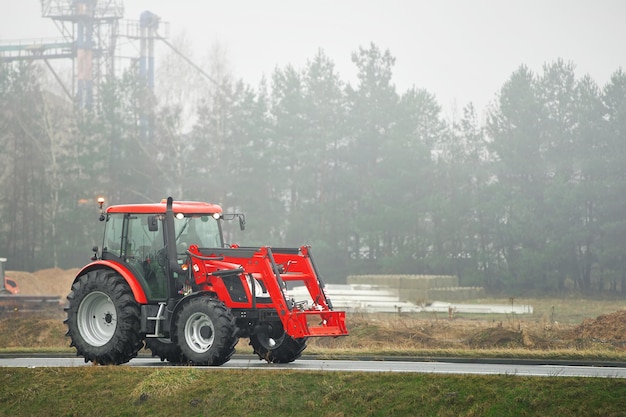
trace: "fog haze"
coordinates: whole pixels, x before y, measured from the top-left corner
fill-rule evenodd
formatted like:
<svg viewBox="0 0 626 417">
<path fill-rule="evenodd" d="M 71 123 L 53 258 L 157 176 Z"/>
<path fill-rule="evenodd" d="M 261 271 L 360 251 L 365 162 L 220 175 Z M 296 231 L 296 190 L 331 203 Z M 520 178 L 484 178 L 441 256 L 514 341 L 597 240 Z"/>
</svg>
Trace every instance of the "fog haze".
<svg viewBox="0 0 626 417">
<path fill-rule="evenodd" d="M 116 73 L 91 92 L 88 81 L 67 71 L 57 73 L 77 83 L 76 94 L 62 92 L 46 67 L 8 60 L 0 66 L 0 217 L 10 221 L 0 222 L 0 255 L 7 258 L 7 270 L 80 267 L 98 241 L 93 228 L 98 216 L 94 197 L 103 195 L 107 204 L 160 201 L 163 197 L 219 203 L 229 212 L 244 212 L 248 221 L 244 239 L 234 230 L 227 231 L 227 242 L 282 247 L 311 244 L 327 282 L 343 282 L 350 274 L 429 274 L 458 276 L 461 286 L 480 286 L 496 292 L 626 294 L 626 167 L 626 79 L 622 2 L 549 1 L 386 2 L 384 7 L 371 2 L 265 2 L 128 1 L 125 18 L 136 20 L 147 8 L 168 23 L 170 44 L 156 42 L 155 95 L 150 90 L 152 84 L 135 44 L 122 37 L 116 40 L 128 59 L 115 63 Z M 61 36 L 52 21 L 41 18 L 40 1 L 0 2 L 8 13 L 0 14 L 0 40 Z"/>
<path fill-rule="evenodd" d="M 290 2 L 281 0 L 224 2 L 184 0 L 128 0 L 124 2 L 125 19 L 138 20 L 141 12 L 150 10 L 169 23 L 169 38 L 184 36 L 193 44 L 195 59 L 202 61 L 216 42 L 225 48 L 234 76 L 253 86 L 257 85 L 263 74 L 269 76 L 275 68 L 290 64 L 299 69 L 313 58 L 320 47 L 335 64 L 342 78 L 349 81 L 356 79 L 356 69 L 351 60 L 351 53 L 373 42 L 382 49 L 389 49 L 395 58 L 394 81 L 401 92 L 415 85 L 433 93 L 444 108 L 459 110 L 471 101 L 480 110 L 492 101 L 500 86 L 519 65 L 524 64 L 537 73 L 544 64 L 560 58 L 575 63 L 578 77 L 588 73 L 601 85 L 626 61 L 626 50 L 621 43 L 626 37 L 626 26 L 622 22 L 626 9 L 626 3 L 618 0 L 584 1 L 579 0 L 525 1 L 450 0 L 409 2 L 396 0 L 384 2 L 347 0 L 341 1 Z M 52 20 L 41 17 L 40 0 L 13 1 L 1 0 L 3 8 L 11 11 L 0 14 L 0 40 L 60 36 Z"/>
</svg>

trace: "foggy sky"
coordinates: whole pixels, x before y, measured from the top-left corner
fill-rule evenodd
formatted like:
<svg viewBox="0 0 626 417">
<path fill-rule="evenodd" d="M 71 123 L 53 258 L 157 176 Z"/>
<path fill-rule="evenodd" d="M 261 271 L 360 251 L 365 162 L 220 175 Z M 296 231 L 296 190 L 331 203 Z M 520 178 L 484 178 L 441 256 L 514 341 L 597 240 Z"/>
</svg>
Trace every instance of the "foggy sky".
<svg viewBox="0 0 626 417">
<path fill-rule="evenodd" d="M 448 114 L 455 108 L 459 110 L 471 101 L 481 110 L 491 100 L 510 75 L 523 63 L 536 72 L 541 72 L 542 65 L 560 58 L 575 63 L 578 77 L 588 73 L 602 87 L 611 74 L 626 63 L 626 50 L 623 46 L 626 28 L 622 21 L 626 11 L 626 2 L 619 0 L 584 1 L 580 0 L 448 0 L 426 1 L 319 0 L 315 1 L 247 0 L 225 2 L 188 0 L 124 0 L 125 19 L 138 20 L 141 11 L 150 10 L 169 23 L 170 39 L 184 36 L 194 46 L 194 59 L 200 62 L 207 60 L 211 46 L 217 42 L 226 49 L 232 74 L 255 87 L 263 74 L 269 76 L 276 67 L 283 68 L 289 63 L 300 70 L 321 48 L 335 64 L 342 79 L 354 83 L 356 70 L 350 59 L 350 53 L 373 42 L 381 49 L 389 49 L 396 58 L 394 81 L 400 93 L 413 86 L 425 89 L 434 94 Z M 40 0 L 0 0 L 0 40 L 48 37 L 61 37 L 52 20 L 41 18 Z"/>
</svg>

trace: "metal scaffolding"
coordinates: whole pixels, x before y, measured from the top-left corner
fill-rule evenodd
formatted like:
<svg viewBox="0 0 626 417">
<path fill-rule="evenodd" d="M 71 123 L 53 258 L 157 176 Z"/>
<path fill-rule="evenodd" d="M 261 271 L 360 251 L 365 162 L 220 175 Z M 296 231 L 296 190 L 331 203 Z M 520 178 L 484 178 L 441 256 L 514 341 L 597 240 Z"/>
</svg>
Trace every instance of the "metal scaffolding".
<svg viewBox="0 0 626 417">
<path fill-rule="evenodd" d="M 59 29 L 66 42 L 73 44 L 73 76 L 74 80 L 72 92 L 77 104 L 83 108 L 91 109 L 99 94 L 99 89 L 104 81 L 115 74 L 115 52 L 119 25 L 119 21 L 123 16 L 124 11 L 122 0 L 42 0 L 42 17 L 51 18 Z"/>
<path fill-rule="evenodd" d="M 71 100 L 80 108 L 97 111 L 102 87 L 106 81 L 113 79 L 126 67 L 123 62 L 136 66 L 139 75 L 149 90 L 154 90 L 155 68 L 155 42 L 166 38 L 170 27 L 156 15 L 148 11 L 142 13 L 139 20 L 126 20 L 120 25 L 124 13 L 123 0 L 41 0 L 42 17 L 51 19 L 61 34 L 61 38 L 51 39 L 4 41 L 0 42 L 0 63 L 19 61 L 43 61 Z M 51 60 L 68 59 L 71 64 L 71 80 L 62 80 L 53 67 Z M 141 122 L 143 135 L 149 138 L 152 134 L 153 123 L 148 116 L 143 116 Z M 139 48 L 134 47 L 130 55 L 125 55 L 122 49 L 134 43 L 139 43 Z M 123 38 L 130 42 L 117 42 Z"/>
<path fill-rule="evenodd" d="M 79 107 L 91 110 L 99 94 L 100 87 L 104 81 L 115 74 L 115 54 L 119 23 L 124 11 L 122 0 L 41 0 L 42 17 L 52 19 L 63 37 L 58 39 L 29 40 L 14 41 L 0 45 L 0 62 L 43 60 L 65 91 Z M 62 58 L 70 59 L 72 63 L 72 87 L 65 85 L 50 64 L 50 60 Z"/>
</svg>

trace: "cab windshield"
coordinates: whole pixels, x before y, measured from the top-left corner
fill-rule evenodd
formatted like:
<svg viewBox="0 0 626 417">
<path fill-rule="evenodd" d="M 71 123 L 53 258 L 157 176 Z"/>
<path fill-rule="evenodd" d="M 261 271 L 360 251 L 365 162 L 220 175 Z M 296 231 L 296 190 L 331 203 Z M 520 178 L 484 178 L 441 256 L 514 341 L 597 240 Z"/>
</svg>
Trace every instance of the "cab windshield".
<svg viewBox="0 0 626 417">
<path fill-rule="evenodd" d="M 186 215 L 182 218 L 175 217 L 175 227 L 176 243 L 177 247 L 185 249 L 194 244 L 200 247 L 222 247 L 223 245 L 218 221 L 209 215 Z"/>
</svg>

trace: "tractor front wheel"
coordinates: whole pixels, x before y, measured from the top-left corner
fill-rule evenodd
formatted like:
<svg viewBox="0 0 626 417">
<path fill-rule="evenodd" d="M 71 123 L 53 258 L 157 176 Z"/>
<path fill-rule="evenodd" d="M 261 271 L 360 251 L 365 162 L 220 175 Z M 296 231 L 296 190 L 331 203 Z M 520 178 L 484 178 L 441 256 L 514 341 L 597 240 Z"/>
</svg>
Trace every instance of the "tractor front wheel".
<svg viewBox="0 0 626 417">
<path fill-rule="evenodd" d="M 234 353 L 238 340 L 235 321 L 231 313 L 222 302 L 208 297 L 203 296 L 190 299 L 183 304 L 177 316 L 175 334 L 185 362 L 192 365 L 206 365 L 219 366 L 228 361 Z"/>
<path fill-rule="evenodd" d="M 70 293 L 67 297 L 69 304 L 65 309 L 67 316 L 65 323 L 68 328 L 67 336 L 71 337 L 71 345 L 77 349 L 77 355 L 83 356 L 86 362 L 90 361 L 97 364 L 107 365 L 124 363 L 134 358 L 143 345 L 140 333 L 140 308 L 125 280 L 117 272 L 110 270 L 93 270 L 79 277 L 73 284 Z"/>
</svg>

